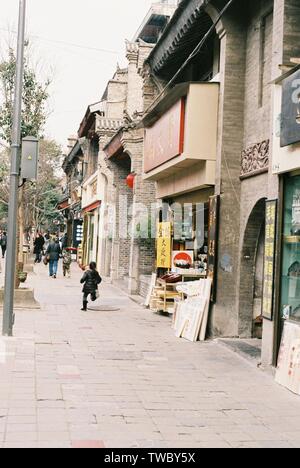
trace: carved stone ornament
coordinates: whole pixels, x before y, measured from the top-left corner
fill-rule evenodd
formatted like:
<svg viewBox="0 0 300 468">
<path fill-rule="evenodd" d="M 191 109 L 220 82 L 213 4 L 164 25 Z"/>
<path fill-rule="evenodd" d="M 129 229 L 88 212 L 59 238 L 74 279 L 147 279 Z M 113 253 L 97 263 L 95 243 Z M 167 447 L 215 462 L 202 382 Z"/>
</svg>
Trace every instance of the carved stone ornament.
<svg viewBox="0 0 300 468">
<path fill-rule="evenodd" d="M 248 148 L 242 152 L 241 171 L 241 177 L 243 178 L 250 177 L 258 173 L 264 172 L 268 171 L 269 164 L 270 150 L 270 140 L 266 140 L 256 144 Z"/>
</svg>

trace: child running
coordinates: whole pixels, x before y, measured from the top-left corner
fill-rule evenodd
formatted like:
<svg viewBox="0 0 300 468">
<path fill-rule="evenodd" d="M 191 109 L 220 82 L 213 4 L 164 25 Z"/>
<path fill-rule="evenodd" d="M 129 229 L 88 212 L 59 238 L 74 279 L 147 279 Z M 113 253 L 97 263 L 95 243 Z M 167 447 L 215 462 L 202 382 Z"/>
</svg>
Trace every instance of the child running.
<svg viewBox="0 0 300 468">
<path fill-rule="evenodd" d="M 83 289 L 83 306 L 82 311 L 87 311 L 88 301 L 88 296 L 91 295 L 91 299 L 93 302 L 96 301 L 97 297 L 98 285 L 101 285 L 102 280 L 96 268 L 97 267 L 95 262 L 91 262 L 88 270 L 84 274 L 81 280 L 81 284 L 84 284 Z"/>
</svg>

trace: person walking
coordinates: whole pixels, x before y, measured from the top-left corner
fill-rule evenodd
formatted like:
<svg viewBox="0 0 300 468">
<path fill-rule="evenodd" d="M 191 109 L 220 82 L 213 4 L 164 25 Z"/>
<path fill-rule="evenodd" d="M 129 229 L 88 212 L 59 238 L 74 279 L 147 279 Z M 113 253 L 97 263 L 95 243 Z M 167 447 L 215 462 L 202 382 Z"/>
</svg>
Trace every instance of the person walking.
<svg viewBox="0 0 300 468">
<path fill-rule="evenodd" d="M 47 231 L 44 236 L 45 242 L 45 247 L 46 251 L 49 245 L 51 236 L 50 235 L 50 231 Z"/>
<path fill-rule="evenodd" d="M 55 279 L 57 278 L 58 265 L 59 259 L 62 253 L 61 250 L 58 237 L 56 239 L 51 241 L 47 249 L 46 254 L 46 258 L 48 259 L 49 263 L 49 276 Z"/>
<path fill-rule="evenodd" d="M 34 249 L 35 259 L 35 263 L 41 263 L 42 259 L 42 254 L 45 243 L 45 240 L 43 236 L 39 233 L 38 233 L 34 242 Z"/>
<path fill-rule="evenodd" d="M 0 242 L 2 253 L 2 257 L 4 260 L 6 252 L 7 248 L 7 234 L 8 233 L 4 232 L 3 233 L 1 236 Z"/>
<path fill-rule="evenodd" d="M 84 284 L 83 289 L 83 306 L 82 311 L 87 311 L 88 301 L 88 297 L 90 294 L 92 302 L 96 301 L 97 297 L 98 286 L 101 284 L 102 280 L 97 270 L 96 262 L 91 262 L 88 270 L 84 274 L 81 280 L 81 284 Z"/>
<path fill-rule="evenodd" d="M 66 277 L 71 278 L 71 272 L 72 256 L 70 251 L 66 248 L 63 251 L 62 257 L 63 259 L 63 276 Z"/>
<path fill-rule="evenodd" d="M 67 250 L 68 244 L 68 236 L 66 232 L 62 237 L 61 240 L 61 248 L 63 252 L 66 248 Z"/>
</svg>

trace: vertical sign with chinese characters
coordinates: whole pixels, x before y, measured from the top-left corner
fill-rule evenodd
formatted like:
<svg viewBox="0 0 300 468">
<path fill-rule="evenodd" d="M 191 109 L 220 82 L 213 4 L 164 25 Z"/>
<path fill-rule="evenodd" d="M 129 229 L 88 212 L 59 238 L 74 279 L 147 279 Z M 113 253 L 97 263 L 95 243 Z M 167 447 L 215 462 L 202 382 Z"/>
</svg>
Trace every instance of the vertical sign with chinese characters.
<svg viewBox="0 0 300 468">
<path fill-rule="evenodd" d="M 263 297 L 262 314 L 264 318 L 273 321 L 274 286 L 275 268 L 276 235 L 277 215 L 277 200 L 266 201 L 266 222 L 265 245 L 264 272 Z"/>
<path fill-rule="evenodd" d="M 171 223 L 167 222 L 158 224 L 157 241 L 157 268 L 162 268 L 167 269 L 171 268 L 171 240 L 172 234 Z"/>
<path fill-rule="evenodd" d="M 219 218 L 220 196 L 214 196 L 209 198 L 209 224 L 208 247 L 208 276 L 212 281 L 212 293 L 211 298 L 212 302 L 216 302 L 216 281 L 217 265 L 218 257 L 217 259 L 218 247 Z"/>
</svg>

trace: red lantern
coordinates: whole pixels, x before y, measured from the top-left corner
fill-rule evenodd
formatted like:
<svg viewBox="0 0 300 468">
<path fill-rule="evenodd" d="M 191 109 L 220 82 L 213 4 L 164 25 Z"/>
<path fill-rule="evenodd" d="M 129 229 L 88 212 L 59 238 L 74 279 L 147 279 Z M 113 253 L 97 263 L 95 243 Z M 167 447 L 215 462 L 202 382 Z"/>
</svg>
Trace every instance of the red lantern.
<svg viewBox="0 0 300 468">
<path fill-rule="evenodd" d="M 130 173 L 132 174 L 129 174 L 126 180 L 126 182 L 129 188 L 133 190 L 134 188 L 135 179 L 136 175 L 135 173 Z"/>
</svg>

